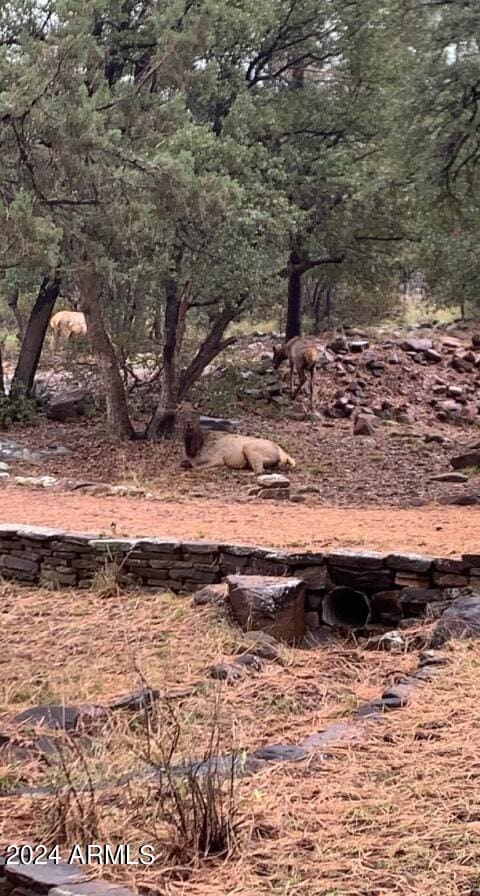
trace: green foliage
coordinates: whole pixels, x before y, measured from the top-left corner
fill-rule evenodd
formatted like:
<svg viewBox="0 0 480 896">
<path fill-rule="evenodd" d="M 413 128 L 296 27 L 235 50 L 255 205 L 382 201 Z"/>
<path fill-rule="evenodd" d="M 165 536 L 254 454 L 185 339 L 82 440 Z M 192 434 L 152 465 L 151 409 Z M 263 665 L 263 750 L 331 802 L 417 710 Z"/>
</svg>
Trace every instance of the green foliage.
<svg viewBox="0 0 480 896">
<path fill-rule="evenodd" d="M 264 2 L 217 0 L 136 4 L 125 0 L 50 0 L 47 13 L 41 0 L 23 0 L 0 10 L 0 221 L 4 230 L 0 256 L 4 296 L 14 286 L 29 297 L 46 274 L 61 273 L 63 297 L 70 299 L 82 270 L 98 274 L 103 314 L 117 347 L 125 355 L 151 348 L 151 336 L 166 308 L 168 285 L 189 290 L 188 326 L 181 364 L 186 366 L 223 311 L 231 321 L 279 316 L 286 294 L 285 268 L 292 248 L 308 259 L 342 258 L 341 262 L 314 268 L 323 287 L 333 289 L 340 319 L 368 321 L 390 312 L 400 269 L 414 267 L 426 272 L 438 302 L 476 301 L 480 293 L 474 241 L 478 227 L 478 88 L 480 57 L 477 43 L 478 13 L 473 5 L 458 2 L 418 4 L 364 0 L 268 0 Z"/>
<path fill-rule="evenodd" d="M 14 401 L 9 396 L 0 394 L 0 430 L 8 428 L 12 423 L 21 423 L 28 424 L 34 422 L 39 410 L 38 400 L 27 397 L 23 392 L 20 392 Z"/>
<path fill-rule="evenodd" d="M 398 122 L 402 118 L 404 141 L 402 156 L 405 180 L 414 199 L 411 215 L 419 241 L 410 254 L 410 261 L 425 274 L 435 302 L 439 304 L 469 306 L 473 311 L 478 310 L 480 291 L 480 266 L 477 259 L 477 236 L 480 219 L 479 137 L 480 111 L 479 107 L 480 51 L 478 42 L 479 12 L 476 4 L 442 0 L 434 4 L 426 4 L 410 9 L 400 18 L 398 11 L 391 14 L 391 22 L 402 36 L 401 42 L 406 75 L 403 86 L 402 101 L 397 107 Z"/>
</svg>

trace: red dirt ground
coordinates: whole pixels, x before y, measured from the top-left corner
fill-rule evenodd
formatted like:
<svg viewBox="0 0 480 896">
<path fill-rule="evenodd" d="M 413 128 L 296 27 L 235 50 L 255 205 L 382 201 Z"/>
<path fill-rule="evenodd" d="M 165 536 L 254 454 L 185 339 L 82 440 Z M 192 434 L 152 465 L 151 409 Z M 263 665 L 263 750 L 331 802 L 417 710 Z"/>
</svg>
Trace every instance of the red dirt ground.
<svg viewBox="0 0 480 896">
<path fill-rule="evenodd" d="M 137 498 L 100 497 L 82 494 L 50 493 L 8 487 L 2 490 L 0 521 L 42 526 L 51 526 L 99 534 L 172 536 L 182 538 L 205 539 L 293 548 L 302 545 L 328 549 L 345 546 L 382 550 L 404 550 L 439 556 L 454 556 L 464 552 L 474 552 L 480 550 L 480 509 L 473 507 L 457 507 L 435 506 L 416 508 L 374 507 L 362 508 L 286 505 L 277 502 L 242 504 L 232 504 L 225 501 L 192 499 L 184 503 L 158 500 L 148 501 Z"/>
</svg>

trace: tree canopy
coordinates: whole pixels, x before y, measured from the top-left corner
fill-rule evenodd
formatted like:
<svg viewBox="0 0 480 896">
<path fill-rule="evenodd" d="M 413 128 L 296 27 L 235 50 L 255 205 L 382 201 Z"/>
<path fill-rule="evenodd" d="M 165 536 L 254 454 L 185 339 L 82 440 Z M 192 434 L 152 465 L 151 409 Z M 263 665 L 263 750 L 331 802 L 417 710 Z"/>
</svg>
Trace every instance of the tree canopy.
<svg viewBox="0 0 480 896">
<path fill-rule="evenodd" d="M 88 319 L 94 348 L 104 367 L 111 426 L 119 435 L 131 435 L 117 365 L 118 356 L 139 347 L 147 332 L 161 339 L 163 368 L 159 404 L 148 431 L 153 438 L 170 430 L 169 416 L 213 357 L 229 342 L 228 326 L 243 315 L 288 303 L 287 336 L 301 327 L 303 281 L 314 274 L 323 288 L 389 290 L 404 261 L 420 267 L 445 299 L 474 298 L 475 261 L 472 246 L 477 216 L 478 90 L 477 12 L 469 2 L 379 3 L 361 0 L 185 0 L 23 0 L 4 4 L 0 13 L 0 212 L 3 230 L 0 261 L 5 296 L 19 289 L 38 295 L 34 309 L 43 308 L 43 323 L 32 330 L 16 382 L 29 390 L 49 316 L 59 292 L 70 298 L 75 294 Z M 201 335 L 194 346 L 182 340 L 189 320 Z"/>
</svg>

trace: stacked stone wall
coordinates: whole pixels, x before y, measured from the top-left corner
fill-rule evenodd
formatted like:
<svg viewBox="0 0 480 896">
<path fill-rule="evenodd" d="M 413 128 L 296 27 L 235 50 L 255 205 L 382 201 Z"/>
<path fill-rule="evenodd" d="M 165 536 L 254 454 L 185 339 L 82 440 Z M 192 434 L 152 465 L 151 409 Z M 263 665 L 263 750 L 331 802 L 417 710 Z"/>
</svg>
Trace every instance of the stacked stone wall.
<svg viewBox="0 0 480 896">
<path fill-rule="evenodd" d="M 373 621 L 393 623 L 398 619 L 418 615 L 430 604 L 442 605 L 458 595 L 458 589 L 469 587 L 476 588 L 480 583 L 480 554 L 468 554 L 456 559 L 427 557 L 409 554 L 344 550 L 325 553 L 305 550 L 292 553 L 263 547 L 202 541 L 186 541 L 169 538 L 118 538 L 96 537 L 89 534 L 3 523 L 0 527 L 0 576 L 22 582 L 59 587 L 89 587 L 98 575 L 110 569 L 124 584 L 189 593 L 204 585 L 219 583 L 232 574 L 276 576 L 294 576 L 306 582 L 306 612 L 321 615 L 322 600 L 333 588 L 341 586 L 361 591 L 372 603 Z"/>
</svg>

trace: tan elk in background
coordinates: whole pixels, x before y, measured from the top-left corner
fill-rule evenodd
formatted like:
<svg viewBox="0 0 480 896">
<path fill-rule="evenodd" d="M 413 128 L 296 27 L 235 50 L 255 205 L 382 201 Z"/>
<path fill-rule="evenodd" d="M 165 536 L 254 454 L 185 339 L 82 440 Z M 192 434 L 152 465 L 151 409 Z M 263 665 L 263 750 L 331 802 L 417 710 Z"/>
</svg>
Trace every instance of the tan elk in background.
<svg viewBox="0 0 480 896">
<path fill-rule="evenodd" d="M 305 337 L 296 337 L 283 344 L 273 345 L 273 368 L 278 369 L 284 361 L 288 360 L 290 368 L 290 393 L 292 398 L 296 398 L 305 384 L 308 374 L 310 378 L 310 406 L 313 411 L 314 383 L 315 370 L 320 354 L 319 347 Z M 294 376 L 295 372 L 299 379 L 299 385 L 294 392 Z"/>
<path fill-rule="evenodd" d="M 61 311 L 54 314 L 50 321 L 50 326 L 53 336 L 53 343 L 55 349 L 62 343 L 67 343 L 72 336 L 81 337 L 87 335 L 87 328 L 85 316 L 82 312 L 65 311 Z"/>
</svg>

